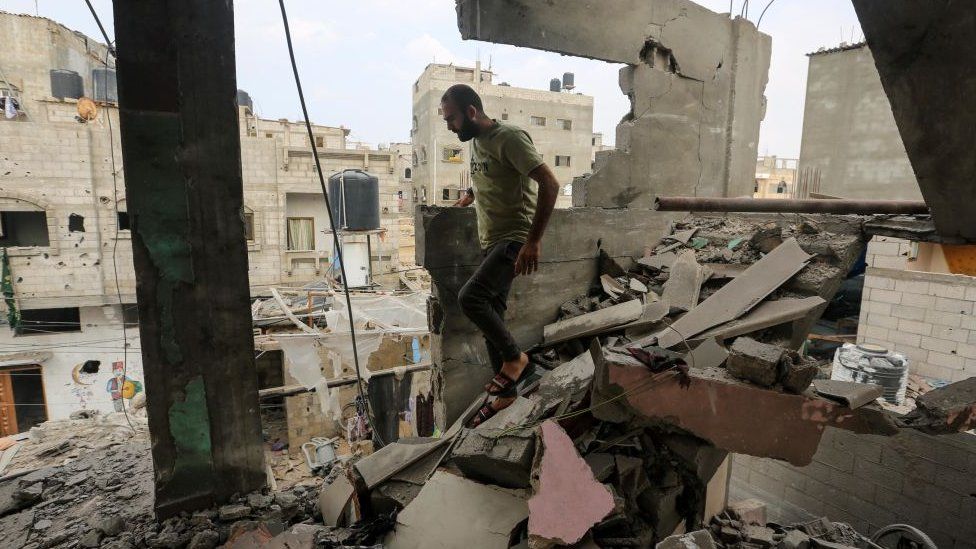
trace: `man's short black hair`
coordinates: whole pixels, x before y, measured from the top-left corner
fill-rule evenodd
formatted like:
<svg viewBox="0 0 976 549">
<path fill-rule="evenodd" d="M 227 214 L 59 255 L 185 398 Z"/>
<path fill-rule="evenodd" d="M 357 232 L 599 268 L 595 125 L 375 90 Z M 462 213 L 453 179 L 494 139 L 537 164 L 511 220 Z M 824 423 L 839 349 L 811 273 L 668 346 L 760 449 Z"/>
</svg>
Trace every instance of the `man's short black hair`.
<svg viewBox="0 0 976 549">
<path fill-rule="evenodd" d="M 441 98 L 441 102 L 451 101 L 457 108 L 463 112 L 467 110 L 468 106 L 474 106 L 479 113 L 483 113 L 484 111 L 482 100 L 476 91 L 468 85 L 460 84 L 456 84 L 447 89 Z"/>
</svg>

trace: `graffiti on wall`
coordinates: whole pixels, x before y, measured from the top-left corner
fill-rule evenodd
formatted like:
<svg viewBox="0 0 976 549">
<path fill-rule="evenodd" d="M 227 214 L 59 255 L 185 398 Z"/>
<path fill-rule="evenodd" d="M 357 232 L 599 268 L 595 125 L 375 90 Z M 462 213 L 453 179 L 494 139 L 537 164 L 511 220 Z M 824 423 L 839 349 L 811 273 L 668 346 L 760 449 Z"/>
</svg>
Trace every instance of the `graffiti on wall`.
<svg viewBox="0 0 976 549">
<path fill-rule="evenodd" d="M 123 412 L 123 399 L 130 400 L 137 394 L 143 391 L 142 383 L 127 376 L 124 365 L 122 361 L 113 362 L 112 371 L 113 377 L 107 381 L 106 389 L 111 395 L 115 411 L 119 412 Z"/>
</svg>

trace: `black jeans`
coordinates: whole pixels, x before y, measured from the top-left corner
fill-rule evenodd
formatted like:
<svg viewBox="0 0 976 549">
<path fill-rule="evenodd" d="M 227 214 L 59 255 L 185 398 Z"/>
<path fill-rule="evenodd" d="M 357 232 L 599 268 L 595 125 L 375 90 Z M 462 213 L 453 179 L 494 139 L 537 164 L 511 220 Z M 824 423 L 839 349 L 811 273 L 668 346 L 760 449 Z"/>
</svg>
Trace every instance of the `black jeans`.
<svg viewBox="0 0 976 549">
<path fill-rule="evenodd" d="M 502 241 L 484 251 L 484 259 L 476 271 L 461 289 L 458 296 L 459 304 L 463 312 L 480 330 L 484 336 L 491 365 L 495 372 L 500 371 L 502 362 L 518 359 L 521 351 L 504 323 L 504 314 L 507 308 L 506 301 L 515 276 L 514 265 L 523 243 L 515 241 Z"/>
</svg>

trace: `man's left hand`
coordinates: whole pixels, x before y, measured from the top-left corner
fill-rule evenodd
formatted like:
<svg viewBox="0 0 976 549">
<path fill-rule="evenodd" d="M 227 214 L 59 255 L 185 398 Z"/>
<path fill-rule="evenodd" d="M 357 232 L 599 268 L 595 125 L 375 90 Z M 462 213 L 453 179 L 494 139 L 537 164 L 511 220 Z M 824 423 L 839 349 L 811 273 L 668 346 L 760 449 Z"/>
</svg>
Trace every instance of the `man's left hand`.
<svg viewBox="0 0 976 549">
<path fill-rule="evenodd" d="M 522 247 L 516 259 L 515 266 L 515 275 L 529 275 L 538 270 L 538 265 L 541 247 L 539 241 L 528 241 Z"/>
</svg>

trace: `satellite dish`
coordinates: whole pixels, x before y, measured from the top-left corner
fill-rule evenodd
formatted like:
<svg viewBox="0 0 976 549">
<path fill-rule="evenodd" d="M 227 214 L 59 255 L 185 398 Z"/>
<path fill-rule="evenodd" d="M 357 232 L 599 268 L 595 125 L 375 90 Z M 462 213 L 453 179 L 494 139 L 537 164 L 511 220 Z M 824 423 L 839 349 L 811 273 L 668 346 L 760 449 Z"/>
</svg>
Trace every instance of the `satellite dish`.
<svg viewBox="0 0 976 549">
<path fill-rule="evenodd" d="M 98 110 L 97 106 L 93 100 L 87 97 L 83 97 L 77 100 L 77 109 L 78 115 L 82 120 L 91 121 L 95 119 L 98 114 Z"/>
</svg>

